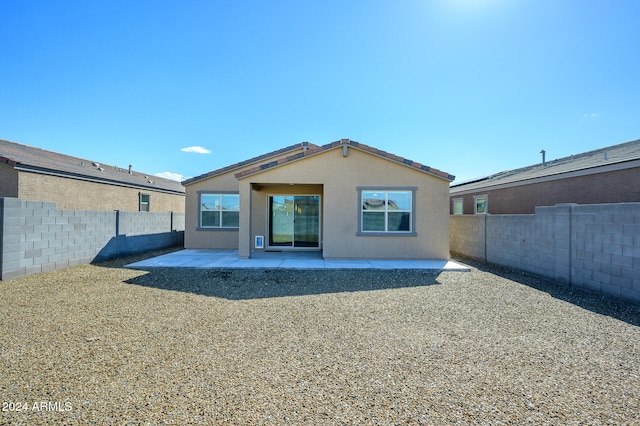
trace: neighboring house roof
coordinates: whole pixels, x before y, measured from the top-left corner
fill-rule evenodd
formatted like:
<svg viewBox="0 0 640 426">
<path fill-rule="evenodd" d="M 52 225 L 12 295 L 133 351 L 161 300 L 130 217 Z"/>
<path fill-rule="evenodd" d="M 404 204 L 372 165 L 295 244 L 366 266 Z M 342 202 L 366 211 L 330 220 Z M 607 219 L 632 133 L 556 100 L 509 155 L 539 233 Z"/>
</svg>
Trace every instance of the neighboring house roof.
<svg viewBox="0 0 640 426">
<path fill-rule="evenodd" d="M 183 186 L 179 182 L 134 171 L 129 172 L 128 168 L 121 168 L 50 151 L 0 139 L 0 163 L 5 163 L 17 170 L 32 172 L 89 181 L 115 185 L 133 187 L 183 195 L 185 191 Z"/>
<path fill-rule="evenodd" d="M 447 173 L 413 161 L 378 149 L 358 142 L 347 139 L 344 139 L 321 146 L 314 145 L 303 151 L 274 161 L 264 163 L 248 169 L 236 173 L 235 177 L 239 179 L 252 175 L 277 167 L 331 150 L 343 147 L 343 149 L 356 149 L 385 159 L 448 181 L 453 181 L 455 177 Z"/>
<path fill-rule="evenodd" d="M 452 185 L 450 191 L 452 195 L 460 193 L 494 188 L 500 186 L 511 186 L 535 183 L 544 180 L 559 179 L 635 167 L 640 167 L 640 140 L 628 142 L 578 154 L 517 169 L 502 172 L 473 180 Z"/>
<path fill-rule="evenodd" d="M 186 180 L 181 183 L 185 186 L 189 185 L 199 181 L 224 174 L 250 165 L 256 163 L 272 158 L 283 155 L 289 152 L 299 151 L 301 149 L 305 150 L 311 148 L 316 148 L 317 146 L 308 142 L 302 142 L 297 144 L 291 145 L 281 149 L 248 159 L 198 176 Z"/>
</svg>

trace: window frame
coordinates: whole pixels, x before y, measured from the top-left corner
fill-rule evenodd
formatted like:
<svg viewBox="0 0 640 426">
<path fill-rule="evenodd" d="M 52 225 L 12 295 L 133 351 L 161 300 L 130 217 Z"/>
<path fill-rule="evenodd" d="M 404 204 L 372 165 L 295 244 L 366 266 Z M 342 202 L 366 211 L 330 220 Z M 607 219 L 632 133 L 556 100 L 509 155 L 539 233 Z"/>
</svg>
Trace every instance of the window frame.
<svg viewBox="0 0 640 426">
<path fill-rule="evenodd" d="M 222 196 L 227 195 L 236 195 L 238 198 L 238 220 L 240 213 L 240 197 L 238 191 L 198 191 L 197 194 L 198 209 L 197 230 L 206 231 L 238 231 L 240 226 L 224 226 L 221 222 L 221 226 L 202 226 L 202 214 L 204 210 L 202 208 L 202 199 L 203 195 L 220 196 L 220 210 L 206 210 L 209 211 L 215 211 L 220 212 L 220 221 L 222 221 L 222 212 L 226 210 L 222 210 Z"/>
<path fill-rule="evenodd" d="M 139 192 L 139 212 L 149 212 L 151 211 L 150 204 L 151 199 L 151 195 L 152 194 Z M 143 203 L 143 197 L 147 197 L 147 201 Z M 142 206 L 146 206 L 146 210 L 142 208 L 144 207 Z"/>
<path fill-rule="evenodd" d="M 488 194 L 483 194 L 481 195 L 476 195 L 472 198 L 474 198 L 474 214 L 478 215 L 487 214 L 488 214 Z M 484 212 L 478 212 L 478 201 L 482 200 L 483 198 L 485 201 L 485 207 Z"/>
<path fill-rule="evenodd" d="M 404 187 L 366 186 L 360 186 L 356 188 L 357 190 L 358 227 L 356 234 L 358 236 L 406 237 L 413 237 L 418 235 L 416 231 L 416 198 L 417 187 Z M 410 227 L 410 231 L 363 231 L 363 213 L 364 213 L 362 196 L 364 192 L 370 192 L 372 191 L 383 192 L 388 194 L 390 192 L 408 192 L 411 194 Z M 385 226 L 388 226 L 388 215 L 389 211 L 385 208 Z M 387 200 L 388 195 L 384 196 Z M 401 211 L 406 213 L 406 210 Z"/>
<path fill-rule="evenodd" d="M 464 213 L 464 198 L 455 198 L 453 199 L 452 200 L 452 214 L 455 215 L 463 215 Z M 459 203 L 460 205 L 460 211 L 458 214 L 456 211 L 456 204 Z"/>
</svg>

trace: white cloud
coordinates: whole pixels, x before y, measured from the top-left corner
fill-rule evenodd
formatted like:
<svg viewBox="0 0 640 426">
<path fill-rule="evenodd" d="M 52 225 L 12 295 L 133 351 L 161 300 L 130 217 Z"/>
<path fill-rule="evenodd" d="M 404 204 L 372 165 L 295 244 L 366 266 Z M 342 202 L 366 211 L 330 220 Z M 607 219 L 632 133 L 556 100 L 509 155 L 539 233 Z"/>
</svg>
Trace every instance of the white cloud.
<svg viewBox="0 0 640 426">
<path fill-rule="evenodd" d="M 205 148 L 200 146 L 192 146 L 190 147 L 182 148 L 181 151 L 184 152 L 202 154 L 210 154 L 211 150 Z"/>
<path fill-rule="evenodd" d="M 595 113 L 586 113 L 582 115 L 584 116 L 582 117 L 587 118 L 596 118 L 601 114 Z"/>
<path fill-rule="evenodd" d="M 180 174 L 171 172 L 162 172 L 160 173 L 156 173 L 155 176 L 164 178 L 180 182 L 186 179 L 185 178 L 184 176 Z"/>
</svg>

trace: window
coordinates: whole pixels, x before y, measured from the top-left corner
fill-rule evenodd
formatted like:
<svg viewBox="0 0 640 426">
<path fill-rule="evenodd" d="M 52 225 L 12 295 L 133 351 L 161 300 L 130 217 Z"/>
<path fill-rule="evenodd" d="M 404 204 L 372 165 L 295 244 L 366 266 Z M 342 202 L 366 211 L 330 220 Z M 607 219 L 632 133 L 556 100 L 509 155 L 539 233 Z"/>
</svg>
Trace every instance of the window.
<svg viewBox="0 0 640 426">
<path fill-rule="evenodd" d="M 200 228 L 239 228 L 239 195 L 235 193 L 202 193 L 200 196 Z"/>
<path fill-rule="evenodd" d="M 415 188 L 382 189 L 372 188 L 358 188 L 359 192 L 360 208 L 360 223 L 358 235 L 378 235 L 382 233 L 398 235 L 414 235 L 414 202 Z"/>
<path fill-rule="evenodd" d="M 480 196 L 475 196 L 474 199 L 474 210 L 475 214 L 487 214 L 488 212 L 488 196 L 486 195 L 482 195 Z"/>
<path fill-rule="evenodd" d="M 139 211 L 144 212 L 149 212 L 150 210 L 150 195 L 148 194 L 139 193 Z"/>
<path fill-rule="evenodd" d="M 463 213 L 463 199 L 461 198 L 457 199 L 453 199 L 453 214 L 456 215 L 462 215 Z"/>
</svg>

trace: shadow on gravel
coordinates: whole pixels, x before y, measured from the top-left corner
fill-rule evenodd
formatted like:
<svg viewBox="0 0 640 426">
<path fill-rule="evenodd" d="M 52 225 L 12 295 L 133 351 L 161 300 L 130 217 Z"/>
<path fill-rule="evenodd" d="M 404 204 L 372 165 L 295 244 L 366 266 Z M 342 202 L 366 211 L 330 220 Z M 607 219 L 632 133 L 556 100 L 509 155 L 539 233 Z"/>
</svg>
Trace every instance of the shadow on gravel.
<svg viewBox="0 0 640 426">
<path fill-rule="evenodd" d="M 131 254 L 124 256 L 112 258 L 108 260 L 98 260 L 91 263 L 97 266 L 111 268 L 122 268 L 126 265 L 132 263 L 178 251 L 183 250 L 183 246 L 173 246 L 161 249 L 153 250 L 135 254 Z"/>
<path fill-rule="evenodd" d="M 166 290 L 178 291 L 233 300 L 241 300 L 347 292 L 353 292 L 436 285 L 440 283 L 436 280 L 440 272 L 429 271 L 383 270 L 290 270 L 236 269 L 232 270 L 187 268 L 155 268 L 147 270 L 148 273 L 126 281 L 130 284 Z"/>
<path fill-rule="evenodd" d="M 562 300 L 598 314 L 608 316 L 640 327 L 640 305 L 624 300 L 613 297 L 604 296 L 573 286 L 566 285 L 547 280 L 528 273 L 493 265 L 467 258 L 459 257 L 457 260 L 484 272 L 490 273 L 544 292 L 557 299 Z"/>
</svg>

